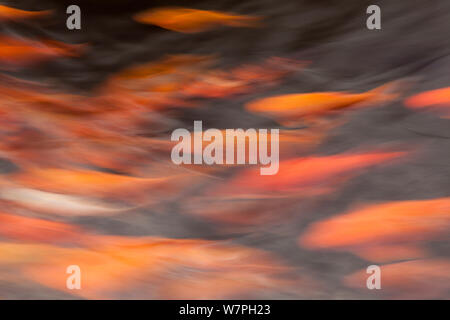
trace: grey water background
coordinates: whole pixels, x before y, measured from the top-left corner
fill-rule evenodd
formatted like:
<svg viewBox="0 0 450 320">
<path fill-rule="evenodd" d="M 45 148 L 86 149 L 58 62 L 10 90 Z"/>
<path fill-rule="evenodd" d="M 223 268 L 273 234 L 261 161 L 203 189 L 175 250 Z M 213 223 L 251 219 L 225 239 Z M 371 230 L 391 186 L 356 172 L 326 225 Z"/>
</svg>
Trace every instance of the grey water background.
<svg viewBox="0 0 450 320">
<path fill-rule="evenodd" d="M 60 90 L 88 94 L 110 75 L 130 65 L 156 60 L 168 54 L 185 53 L 219 55 L 218 67 L 226 69 L 274 56 L 291 57 L 312 62 L 306 68 L 289 77 L 277 88 L 233 99 L 211 100 L 205 108 L 178 111 L 176 127 L 192 125 L 192 121 L 201 119 L 209 127 L 226 128 L 274 126 L 269 120 L 251 115 L 243 110 L 242 104 L 253 99 L 276 94 L 318 91 L 348 91 L 362 92 L 393 80 L 406 79 L 409 85 L 403 96 L 450 85 L 450 0 L 352 1 L 316 0 L 260 0 L 238 1 L 229 0 L 201 1 L 143 1 L 137 0 L 87 1 L 13 0 L 0 3 L 31 10 L 56 9 L 57 13 L 50 19 L 28 22 L 5 22 L 0 24 L 0 32 L 32 38 L 43 36 L 66 42 L 90 44 L 90 48 L 82 57 L 50 61 L 14 74 L 23 78 L 44 82 Z M 352 204 L 414 199 L 428 199 L 450 196 L 450 121 L 428 113 L 408 110 L 399 99 L 384 106 L 355 112 L 347 123 L 336 130 L 319 148 L 319 154 L 335 154 L 361 146 L 368 147 L 389 144 L 422 145 L 420 155 L 397 166 L 375 169 L 354 178 L 337 192 L 300 205 L 298 209 L 301 214 L 284 223 L 280 221 L 269 230 L 221 233 L 215 225 L 201 219 L 181 214 L 182 204 L 172 203 L 164 215 L 140 212 L 114 217 L 78 217 L 74 222 L 106 234 L 129 235 L 149 235 L 178 238 L 228 239 L 233 242 L 274 252 L 289 264 L 301 266 L 306 277 L 318 278 L 330 285 L 325 290 L 290 293 L 274 292 L 244 298 L 317 298 L 334 299 L 338 298 L 363 299 L 386 298 L 382 290 L 377 293 L 345 287 L 341 281 L 343 276 L 366 267 L 368 262 L 349 253 L 329 251 L 311 251 L 300 248 L 296 242 L 298 235 L 311 223 L 344 211 Z M 152 7 L 175 5 L 264 16 L 264 28 L 222 28 L 197 34 L 182 34 L 134 22 L 131 17 L 135 13 Z M 2 282 L 0 286 L 0 297 L 5 298 L 71 298 L 66 294 L 40 286 Z M 66 7 L 71 4 L 80 5 L 82 12 L 82 31 L 66 30 Z M 382 30 L 372 31 L 366 29 L 366 7 L 375 3 L 382 8 Z M 449 257 L 449 241 L 429 245 L 435 257 Z M 4 174 L 12 168 L 5 159 L 0 168 Z"/>
</svg>

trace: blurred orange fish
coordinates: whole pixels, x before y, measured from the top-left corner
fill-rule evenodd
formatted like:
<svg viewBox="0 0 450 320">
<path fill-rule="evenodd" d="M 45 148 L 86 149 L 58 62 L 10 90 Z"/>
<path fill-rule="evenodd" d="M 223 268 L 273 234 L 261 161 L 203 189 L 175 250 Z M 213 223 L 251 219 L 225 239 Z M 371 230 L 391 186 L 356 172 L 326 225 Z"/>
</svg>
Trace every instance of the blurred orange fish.
<svg viewBox="0 0 450 320">
<path fill-rule="evenodd" d="M 332 191 L 338 185 L 353 175 L 358 174 L 356 170 L 365 168 L 397 158 L 405 154 L 400 152 L 382 153 L 352 154 L 310 158 L 298 158 L 284 161 L 280 163 L 280 171 L 274 176 L 261 176 L 258 170 L 249 169 L 228 182 L 222 183 L 218 186 L 206 186 L 204 195 L 190 198 L 187 202 L 185 208 L 186 213 L 203 217 L 210 220 L 232 225 L 234 229 L 249 229 L 263 224 L 274 223 L 280 220 L 280 213 L 285 220 L 292 212 L 288 209 L 305 199 Z M 277 209 L 281 207 L 285 209 L 281 212 Z"/>
<path fill-rule="evenodd" d="M 215 69 L 200 73 L 191 81 L 187 81 L 181 88 L 183 94 L 190 96 L 213 98 L 220 98 L 240 94 L 247 93 L 259 87 L 265 87 L 276 84 L 278 80 L 292 73 L 303 69 L 305 62 L 290 59 L 276 58 L 274 57 L 259 65 L 246 65 L 235 68 L 229 72 Z"/>
<path fill-rule="evenodd" d="M 40 219 L 27 217 L 4 213 L 0 213 L 0 236 L 7 239 L 31 242 L 59 243 L 76 241 L 84 234 L 78 227 L 63 223 Z"/>
<path fill-rule="evenodd" d="M 30 18 L 40 17 L 48 15 L 52 12 L 48 10 L 46 11 L 27 11 L 9 7 L 2 5 L 0 5 L 0 21 L 3 20 L 18 20 Z"/>
<path fill-rule="evenodd" d="M 4 107 L 26 110 L 31 115 L 34 117 L 38 116 L 47 118 L 58 115 L 75 116 L 85 116 L 106 111 L 111 111 L 112 107 L 102 103 L 98 99 L 63 93 L 55 93 L 50 91 L 45 88 L 41 88 L 41 92 L 36 92 L 32 90 L 17 89 L 13 88 L 8 88 L 0 86 L 0 93 L 9 99 L 5 101 Z M 56 117 L 52 117 L 52 121 L 55 121 Z M 97 102 L 94 106 L 94 101 Z"/>
<path fill-rule="evenodd" d="M 306 63 L 292 59 L 274 58 L 268 59 L 259 65 L 238 67 L 230 71 L 219 70 L 211 67 L 215 60 L 213 56 L 184 54 L 166 56 L 158 61 L 130 67 L 112 76 L 102 87 L 101 92 L 106 96 L 113 97 L 114 105 L 138 105 L 150 110 L 158 111 L 170 107 L 196 107 L 200 105 L 189 98 L 222 98 L 235 95 L 248 93 L 260 87 L 273 85 L 281 78 L 301 69 Z"/>
<path fill-rule="evenodd" d="M 300 245 L 313 249 L 326 249 L 347 250 L 355 253 L 364 258 L 375 261 L 387 261 L 391 259 L 403 259 L 420 257 L 425 254 L 417 245 L 427 239 L 437 239 L 447 232 L 450 225 L 450 197 L 428 200 L 417 200 L 393 202 L 364 207 L 314 224 L 300 238 Z"/>
<path fill-rule="evenodd" d="M 245 27 L 255 27 L 259 25 L 260 18 L 256 17 L 231 14 L 214 11 L 210 11 L 177 7 L 167 7 L 163 8 L 152 9 L 138 14 L 134 16 L 135 20 L 141 23 L 156 25 L 163 28 L 174 31 L 186 33 L 194 33 L 208 30 L 220 26 Z"/>
<path fill-rule="evenodd" d="M 73 217 L 80 216 L 88 216 L 113 215 L 125 212 L 128 210 L 133 209 L 128 206 L 111 204 L 111 201 L 104 201 L 94 200 L 88 197 L 83 197 L 68 195 L 57 193 L 46 192 L 34 189 L 24 188 L 10 185 L 0 191 L 0 198 L 4 201 L 13 205 L 21 210 L 24 209 L 47 215 L 47 214 Z"/>
<path fill-rule="evenodd" d="M 123 197 L 130 196 L 133 190 L 136 192 L 143 192 L 143 188 L 151 186 L 159 186 L 160 189 L 168 179 L 166 178 L 142 178 L 122 175 L 95 171 L 83 170 L 70 170 L 52 168 L 48 169 L 33 169 L 13 175 L 11 179 L 15 182 L 25 186 L 39 189 L 43 191 L 90 196 L 111 195 Z"/>
<path fill-rule="evenodd" d="M 302 69 L 306 63 L 301 61 L 274 57 L 266 60 L 263 64 L 257 65 L 246 65 L 238 67 L 228 72 L 220 70 L 211 70 L 198 76 L 194 81 L 188 81 L 182 88 L 183 93 L 189 96 L 212 98 L 221 98 L 233 95 L 247 93 L 259 86 L 265 87 L 276 84 L 277 81 L 291 73 L 296 72 Z"/>
<path fill-rule="evenodd" d="M 287 276 L 289 269 L 280 262 L 275 262 L 275 257 L 258 250 L 214 241 L 155 238 L 143 238 L 98 236 L 94 242 L 92 238 L 86 248 L 68 248 L 46 245 L 0 243 L 0 265 L 3 271 L 8 268 L 44 285 L 59 290 L 67 290 L 66 285 L 67 274 L 63 271 L 70 265 L 75 264 L 81 268 L 83 274 L 82 283 L 82 290 L 77 290 L 76 294 L 86 298 L 112 298 L 123 292 L 134 292 L 134 296 L 142 298 L 158 298 L 165 297 L 170 293 L 176 296 L 185 296 L 186 292 L 183 283 L 189 279 L 200 282 L 202 287 L 209 290 L 203 292 L 190 292 L 189 298 L 194 299 L 206 296 L 225 297 L 232 293 L 252 292 L 256 287 L 267 290 L 278 290 L 281 283 L 288 284 Z M 211 293 L 215 287 L 219 273 L 236 280 L 229 284 L 223 294 Z M 172 272 L 177 272 L 180 285 L 174 284 Z M 136 287 L 140 287 L 139 293 L 136 292 Z"/>
<path fill-rule="evenodd" d="M 406 100 L 405 103 L 407 107 L 415 109 L 424 108 L 432 108 L 438 111 L 443 113 L 446 117 L 450 117 L 450 87 L 445 88 L 424 92 L 411 97 Z"/>
<path fill-rule="evenodd" d="M 51 40 L 36 41 L 10 37 L 4 36 L 0 36 L 0 64 L 6 67 L 11 66 L 24 66 L 58 57 L 72 57 L 79 56 L 84 45 L 73 45 Z"/>
<path fill-rule="evenodd" d="M 198 55 L 181 54 L 177 55 L 170 55 L 155 62 L 151 62 L 136 66 L 133 66 L 123 70 L 113 77 L 113 79 L 127 80 L 138 79 L 160 76 L 172 73 L 183 72 L 184 69 L 189 70 L 196 66 L 203 66 L 211 63 L 213 57 L 204 55 Z"/>
<path fill-rule="evenodd" d="M 319 191 L 328 189 L 329 186 L 334 184 L 342 178 L 350 175 L 357 174 L 357 170 L 376 165 L 405 155 L 405 152 L 380 152 L 376 153 L 346 154 L 318 157 L 305 157 L 282 161 L 279 165 L 279 172 L 274 175 L 260 175 L 259 170 L 250 169 L 234 178 L 231 182 L 224 185 L 215 190 L 210 192 L 216 196 L 232 195 L 241 197 L 261 195 L 280 197 L 284 197 L 289 195 L 289 193 Z"/>
<path fill-rule="evenodd" d="M 303 117 L 318 116 L 334 110 L 339 110 L 360 105 L 371 104 L 393 98 L 395 95 L 384 93 L 394 85 L 388 84 L 364 93 L 331 92 L 290 94 L 260 99 L 247 104 L 246 109 L 252 112 L 261 113 L 274 118 L 287 125 L 294 123 Z"/>
</svg>

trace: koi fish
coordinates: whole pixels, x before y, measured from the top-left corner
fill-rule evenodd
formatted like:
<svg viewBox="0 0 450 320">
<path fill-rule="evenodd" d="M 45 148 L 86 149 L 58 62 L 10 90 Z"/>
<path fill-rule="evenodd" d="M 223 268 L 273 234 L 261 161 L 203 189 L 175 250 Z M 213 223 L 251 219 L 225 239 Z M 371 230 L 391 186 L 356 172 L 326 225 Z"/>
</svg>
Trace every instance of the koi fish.
<svg viewBox="0 0 450 320">
<path fill-rule="evenodd" d="M 329 112 L 364 105 L 368 105 L 385 100 L 391 99 L 396 96 L 385 92 L 392 88 L 394 84 L 387 84 L 364 93 L 329 92 L 290 94 L 265 98 L 250 102 L 246 105 L 246 109 L 252 112 L 264 114 L 277 120 L 283 124 L 290 125 L 303 118 L 320 116 Z"/>
<path fill-rule="evenodd" d="M 69 194 L 74 194 L 90 196 L 91 195 L 118 195 L 138 190 L 142 192 L 142 188 L 159 185 L 161 187 L 164 182 L 167 182 L 167 178 L 142 178 L 102 172 L 86 170 L 70 170 L 52 168 L 48 169 L 31 169 L 27 171 L 11 175 L 11 180 L 18 184 L 48 192 L 53 192 Z"/>
<path fill-rule="evenodd" d="M 430 200 L 418 200 L 391 202 L 376 205 L 368 206 L 313 224 L 299 240 L 300 245 L 312 249 L 323 249 L 346 250 L 354 253 L 364 258 L 375 261 L 387 261 L 391 259 L 402 259 L 422 257 L 427 254 L 416 246 L 428 239 L 436 239 L 447 232 L 450 225 L 450 198 L 439 198 Z"/>
<path fill-rule="evenodd" d="M 9 187 L 8 189 L 0 190 L 0 199 L 5 201 L 12 202 L 15 206 L 38 212 L 45 214 L 51 214 L 63 216 L 83 216 L 106 215 L 112 215 L 122 213 L 131 208 L 127 207 L 120 207 L 109 203 L 96 200 L 95 201 L 89 198 L 41 191 L 33 189 L 16 187 Z"/>
<path fill-rule="evenodd" d="M 0 213 L 0 236 L 4 238 L 9 239 L 30 242 L 49 243 L 76 242 L 83 233 L 81 229 L 73 225 L 47 220 L 22 216 L 4 213 Z"/>
<path fill-rule="evenodd" d="M 263 195 L 271 197 L 285 197 L 292 193 L 305 192 L 322 192 L 329 189 L 330 186 L 342 180 L 342 178 L 354 174 L 359 170 L 389 161 L 404 156 L 406 152 L 382 152 L 374 153 L 346 154 L 317 157 L 303 157 L 282 161 L 279 165 L 279 172 L 274 175 L 260 175 L 258 170 L 249 169 L 219 188 L 207 193 L 211 195 L 226 197 L 258 197 Z"/>
<path fill-rule="evenodd" d="M 127 237 L 97 236 L 95 241 L 84 247 L 64 247 L 40 244 L 19 244 L 0 242 L 0 265 L 3 270 L 9 270 L 48 287 L 60 290 L 69 290 L 60 284 L 66 282 L 67 274 L 56 270 L 64 270 L 75 261 L 84 273 L 82 285 L 83 289 L 75 293 L 86 298 L 112 298 L 116 293 L 135 289 L 135 285 L 145 279 L 149 286 L 144 288 L 141 297 L 165 297 L 169 292 L 184 297 L 185 289 L 183 280 L 198 279 L 204 287 L 215 286 L 218 275 L 224 273 L 231 278 L 246 280 L 242 283 L 236 282 L 228 287 L 224 294 L 214 296 L 225 297 L 229 293 L 242 293 L 252 291 L 255 287 L 276 290 L 282 282 L 286 284 L 289 280 L 285 277 L 283 281 L 277 280 L 280 276 L 288 274 L 289 269 L 280 262 L 274 262 L 274 257 L 259 250 L 213 241 L 158 238 L 142 237 L 144 238 Z M 180 285 L 176 285 L 172 280 L 171 270 L 185 270 L 179 274 Z M 204 294 L 200 292 L 195 297 L 200 298 Z M 189 272 L 196 269 L 203 271 Z"/>
<path fill-rule="evenodd" d="M 0 36 L 0 64 L 6 66 L 26 66 L 53 58 L 60 57 L 74 57 L 79 56 L 82 49 L 86 45 L 73 45 L 51 40 L 36 41 L 10 37 L 4 36 Z"/>
<path fill-rule="evenodd" d="M 130 80 L 161 76 L 180 72 L 183 73 L 183 70 L 187 70 L 192 69 L 193 66 L 204 66 L 210 64 L 212 61 L 212 56 L 200 55 L 178 54 L 180 55 L 169 55 L 155 62 L 151 62 L 127 68 L 121 71 L 113 77 L 113 79 Z"/>
<path fill-rule="evenodd" d="M 445 118 L 450 118 L 450 87 L 446 87 L 448 88 L 443 88 L 429 91 L 418 94 L 411 97 L 406 100 L 405 103 L 406 106 L 412 109 L 416 109 L 425 108 L 432 109 L 439 112 L 443 114 Z"/>
<path fill-rule="evenodd" d="M 259 25 L 260 18 L 248 16 L 224 13 L 217 11 L 212 11 L 175 7 L 167 7 L 163 8 L 152 9 L 138 14 L 134 16 L 134 19 L 140 23 L 156 25 L 162 28 L 174 31 L 186 33 L 195 33 L 212 29 L 219 26 L 246 27 L 255 27 Z"/>
</svg>

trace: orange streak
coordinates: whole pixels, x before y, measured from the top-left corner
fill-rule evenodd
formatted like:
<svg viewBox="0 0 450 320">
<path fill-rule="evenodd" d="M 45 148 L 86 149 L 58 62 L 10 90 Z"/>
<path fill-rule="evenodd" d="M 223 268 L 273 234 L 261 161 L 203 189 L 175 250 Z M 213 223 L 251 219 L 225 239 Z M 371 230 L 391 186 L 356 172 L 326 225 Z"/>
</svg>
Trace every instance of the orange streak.
<svg viewBox="0 0 450 320">
<path fill-rule="evenodd" d="M 57 242 L 76 241 L 84 233 L 77 227 L 63 223 L 40 219 L 14 215 L 10 214 L 0 213 L 0 234 L 1 236 L 9 239 L 34 242 Z"/>
<path fill-rule="evenodd" d="M 20 66 L 27 65 L 57 57 L 71 57 L 78 56 L 82 47 L 81 45 L 71 45 L 55 41 L 49 40 L 38 41 L 26 40 L 4 36 L 0 36 L 0 63 L 7 65 L 18 65 Z"/>
<path fill-rule="evenodd" d="M 188 33 L 195 33 L 212 29 L 221 26 L 244 27 L 255 27 L 259 25 L 260 18 L 256 17 L 237 15 L 219 12 L 175 7 L 169 8 L 160 8 L 149 10 L 138 14 L 133 18 L 140 23 L 151 24 L 173 31 Z"/>
<path fill-rule="evenodd" d="M 220 188 L 213 194 L 220 195 L 271 194 L 281 196 L 285 193 L 301 191 L 323 183 L 328 185 L 344 174 L 349 174 L 358 169 L 361 169 L 394 159 L 404 155 L 404 152 L 384 152 L 378 153 L 349 154 L 318 157 L 299 158 L 280 162 L 279 167 L 279 172 L 271 176 L 264 176 L 260 175 L 259 169 L 248 170 L 234 179 L 228 184 Z"/>
<path fill-rule="evenodd" d="M 450 87 L 445 88 L 424 92 L 413 96 L 406 100 L 405 103 L 408 107 L 413 108 L 419 108 L 433 106 L 439 106 L 443 107 L 446 106 L 450 106 Z"/>
<path fill-rule="evenodd" d="M 31 169 L 22 173 L 15 174 L 11 178 L 14 182 L 28 187 L 35 188 L 49 192 L 84 195 L 90 196 L 103 195 L 127 196 L 126 192 L 143 192 L 142 188 L 155 186 L 159 185 L 161 187 L 163 183 L 167 181 L 167 178 L 141 178 L 95 171 L 79 170 L 51 169 Z"/>
<path fill-rule="evenodd" d="M 395 85 L 392 83 L 385 85 L 364 93 L 328 92 L 290 94 L 260 99 L 247 104 L 246 109 L 253 112 L 266 114 L 267 116 L 275 118 L 283 122 L 295 120 L 302 117 L 320 115 L 334 110 L 338 110 L 360 105 L 363 103 L 373 103 L 393 98 L 395 96 L 384 92 L 391 89 Z"/>
<path fill-rule="evenodd" d="M 375 260 L 385 260 L 396 258 L 422 256 L 421 252 L 414 248 L 415 244 L 426 239 L 437 238 L 448 230 L 450 223 L 450 198 L 438 198 L 440 199 L 426 200 L 402 201 L 370 206 L 341 215 L 312 225 L 300 239 L 300 244 L 308 248 L 316 249 L 325 248 L 344 249 L 352 251 L 363 257 Z"/>
<path fill-rule="evenodd" d="M 442 118 L 450 118 L 450 87 L 445 88 L 424 92 L 411 97 L 404 102 L 406 106 L 412 109 L 427 108 L 440 113 Z"/>
<path fill-rule="evenodd" d="M 40 17 L 48 15 L 52 12 L 50 11 L 27 11 L 9 7 L 2 5 L 0 5 L 0 20 L 17 20 L 31 18 Z"/>
<path fill-rule="evenodd" d="M 67 274 L 64 272 L 69 265 L 79 265 L 82 273 L 82 289 L 75 293 L 87 298 L 113 298 L 118 292 L 131 291 L 136 292 L 136 286 L 141 286 L 140 298 L 156 298 L 165 297 L 169 294 L 176 296 L 186 296 L 186 287 L 182 284 L 191 280 L 208 290 L 204 292 L 190 292 L 189 298 L 199 298 L 205 295 L 212 296 L 211 290 L 217 283 L 220 274 L 236 281 L 229 284 L 223 293 L 215 294 L 216 297 L 226 297 L 229 293 L 237 294 L 251 291 L 255 288 L 278 290 L 281 282 L 276 278 L 280 275 L 286 274 L 288 270 L 282 263 L 273 262 L 274 257 L 257 250 L 213 241 L 195 240 L 181 240 L 158 238 L 134 238 L 99 236 L 95 239 L 90 239 L 90 246 L 86 248 L 67 248 L 45 245 L 23 245 L 0 243 L 0 265 L 4 268 L 9 267 L 46 286 L 59 290 L 66 290 L 72 294 L 66 287 Z M 173 282 L 173 272 L 177 272 L 180 283 Z M 283 280 L 284 285 L 289 280 Z"/>
</svg>

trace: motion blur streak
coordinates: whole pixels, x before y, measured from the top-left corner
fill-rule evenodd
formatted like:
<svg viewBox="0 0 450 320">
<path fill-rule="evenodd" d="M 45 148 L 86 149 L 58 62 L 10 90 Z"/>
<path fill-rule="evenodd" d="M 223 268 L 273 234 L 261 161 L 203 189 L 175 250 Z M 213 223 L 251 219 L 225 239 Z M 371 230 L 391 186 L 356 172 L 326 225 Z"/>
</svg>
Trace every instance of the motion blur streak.
<svg viewBox="0 0 450 320">
<path fill-rule="evenodd" d="M 409 107 L 415 109 L 426 108 L 430 108 L 434 109 L 448 117 L 450 117 L 450 87 L 444 88 L 421 93 L 410 98 L 406 100 L 405 104 Z"/>
<path fill-rule="evenodd" d="M 246 27 L 257 26 L 259 18 L 255 17 L 243 16 L 224 13 L 213 11 L 200 10 L 185 8 L 175 8 L 159 8 L 141 13 L 135 16 L 135 19 L 139 22 L 153 24 L 171 30 L 181 32 L 192 33 L 204 31 L 220 25 L 240 27 Z"/>
<path fill-rule="evenodd" d="M 247 109 L 253 112 L 260 112 L 277 118 L 281 121 L 285 121 L 292 122 L 301 117 L 318 115 L 335 110 L 356 106 L 363 103 L 368 104 L 378 103 L 391 97 L 383 92 L 393 85 L 386 85 L 364 93 L 356 94 L 335 92 L 292 94 L 267 98 L 257 101 L 252 102 L 247 105 Z"/>
<path fill-rule="evenodd" d="M 280 170 L 278 174 L 273 176 L 261 176 L 254 169 L 243 173 L 231 181 L 229 185 L 220 186 L 220 191 L 216 194 L 225 194 L 229 193 L 241 196 L 248 194 L 269 194 L 273 196 L 284 196 L 286 192 L 304 192 L 308 193 L 308 188 L 313 188 L 316 184 L 320 187 L 334 184 L 334 180 L 346 173 L 349 175 L 356 174 L 357 170 L 406 155 L 402 152 L 381 152 L 379 153 L 369 153 L 342 155 L 336 155 L 325 157 L 310 157 L 287 160 L 280 163 Z"/>
<path fill-rule="evenodd" d="M 0 36 L 0 69 L 2 66 L 23 66 L 62 56 L 66 56 L 73 57 L 79 55 L 82 47 L 70 45 L 51 40 L 46 40 L 38 41 L 7 37 L 8 36 Z"/>
<path fill-rule="evenodd" d="M 0 235 L 6 239 L 19 240 L 29 242 L 62 242 L 67 241 L 71 242 L 81 235 L 81 230 L 75 226 L 58 222 L 55 222 L 41 219 L 31 218 L 2 213 L 0 215 Z"/>
<path fill-rule="evenodd" d="M 51 11 L 27 11 L 1 5 L 0 6 L 0 20 L 18 20 L 32 18 L 45 16 L 51 13 L 49 12 Z"/>
<path fill-rule="evenodd" d="M 332 248 L 353 251 L 370 260 L 382 260 L 414 258 L 407 255 L 418 253 L 413 250 L 405 250 L 406 245 L 412 246 L 419 245 L 427 239 L 438 239 L 444 236 L 450 226 L 450 198 L 440 198 L 442 199 L 407 201 L 403 201 L 370 206 L 317 223 L 311 227 L 301 238 L 300 243 L 310 248 Z M 375 250 L 378 246 L 382 249 Z M 404 258 L 401 253 L 405 253 Z"/>
<path fill-rule="evenodd" d="M 171 298 L 166 295 L 175 290 L 178 297 L 186 298 L 217 297 L 226 298 L 231 294 L 266 288 L 273 289 L 283 285 L 282 290 L 293 290 L 287 280 L 276 279 L 280 275 L 289 275 L 289 269 L 281 264 L 271 262 L 271 257 L 260 251 L 218 242 L 199 240 L 181 240 L 158 238 L 143 238 L 97 237 L 95 248 L 68 248 L 45 245 L 13 244 L 0 243 L 1 263 L 8 268 L 27 263 L 27 267 L 21 276 L 31 278 L 48 286 L 60 289 L 60 281 L 65 282 L 66 274 L 58 272 L 75 260 L 82 270 L 90 270 L 84 279 L 82 295 L 87 298 L 114 298 L 117 292 L 132 294 L 136 287 L 146 288 L 147 297 L 160 298 Z M 222 274 L 235 279 L 221 291 L 212 292 L 205 291 L 183 292 L 183 281 L 195 281 L 200 286 L 204 283 L 209 283 L 209 278 L 219 278 Z M 179 277 L 177 281 L 173 280 L 171 274 L 176 271 Z M 150 283 L 158 286 L 151 290 Z"/>
</svg>

